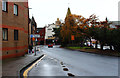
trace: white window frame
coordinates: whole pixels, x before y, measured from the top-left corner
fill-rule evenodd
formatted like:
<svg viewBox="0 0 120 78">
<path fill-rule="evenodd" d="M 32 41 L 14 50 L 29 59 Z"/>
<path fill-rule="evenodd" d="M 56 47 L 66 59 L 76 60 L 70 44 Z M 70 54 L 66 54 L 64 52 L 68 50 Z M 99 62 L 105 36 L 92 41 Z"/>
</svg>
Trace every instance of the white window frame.
<svg viewBox="0 0 120 78">
<path fill-rule="evenodd" d="M 6 12 L 7 12 L 7 1 L 2 1 L 2 10 Z"/>
<path fill-rule="evenodd" d="M 14 4 L 14 9 L 13 7 L 14 11 L 13 9 L 14 12 L 14 15 L 18 16 L 18 5 L 16 4 Z"/>
</svg>

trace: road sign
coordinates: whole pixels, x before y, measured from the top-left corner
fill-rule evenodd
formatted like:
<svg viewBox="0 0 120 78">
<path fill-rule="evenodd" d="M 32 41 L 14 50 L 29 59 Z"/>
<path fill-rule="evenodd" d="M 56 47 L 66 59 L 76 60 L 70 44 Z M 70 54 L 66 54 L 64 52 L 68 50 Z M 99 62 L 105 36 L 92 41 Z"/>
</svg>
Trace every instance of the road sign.
<svg viewBox="0 0 120 78">
<path fill-rule="evenodd" d="M 30 38 L 33 38 L 33 35 L 30 35 Z"/>
<path fill-rule="evenodd" d="M 35 38 L 33 36 L 32 41 L 35 41 Z"/>
<path fill-rule="evenodd" d="M 40 38 L 40 35 L 38 34 L 32 34 L 31 33 L 30 38 L 34 38 L 32 37 L 36 38 Z"/>
<path fill-rule="evenodd" d="M 74 35 L 71 35 L 71 40 L 75 40 L 74 37 Z"/>
</svg>

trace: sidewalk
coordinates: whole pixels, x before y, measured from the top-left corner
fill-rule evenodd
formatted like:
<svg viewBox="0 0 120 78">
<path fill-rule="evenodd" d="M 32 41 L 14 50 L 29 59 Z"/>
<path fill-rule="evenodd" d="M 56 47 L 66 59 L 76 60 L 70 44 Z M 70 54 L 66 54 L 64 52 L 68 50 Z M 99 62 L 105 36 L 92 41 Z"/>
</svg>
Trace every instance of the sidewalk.
<svg viewBox="0 0 120 78">
<path fill-rule="evenodd" d="M 19 76 L 19 73 L 21 69 L 35 60 L 42 55 L 44 54 L 40 51 L 37 51 L 36 54 L 36 56 L 34 56 L 34 53 L 30 54 L 26 54 L 26 55 L 21 57 L 8 59 L 2 61 L 2 76 Z"/>
</svg>

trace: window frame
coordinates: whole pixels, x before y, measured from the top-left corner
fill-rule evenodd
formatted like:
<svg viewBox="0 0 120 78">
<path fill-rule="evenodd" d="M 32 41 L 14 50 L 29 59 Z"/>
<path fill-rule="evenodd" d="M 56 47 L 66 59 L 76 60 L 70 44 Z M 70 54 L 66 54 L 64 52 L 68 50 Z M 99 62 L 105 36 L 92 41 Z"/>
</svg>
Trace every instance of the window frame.
<svg viewBox="0 0 120 78">
<path fill-rule="evenodd" d="M 18 16 L 18 10 L 18 5 L 16 4 L 14 4 L 13 7 L 13 14 L 17 16 Z M 16 6 L 17 8 L 17 9 L 15 8 Z M 17 14 L 15 13 L 15 12 L 17 12 Z M 16 10 L 17 10 L 17 11 L 14 11 Z"/>
<path fill-rule="evenodd" d="M 2 11 L 4 12 L 8 12 L 8 2 L 6 1 L 2 1 Z M 5 4 L 3 9 L 3 4 L 3 3 L 7 4 L 6 5 Z"/>
<path fill-rule="evenodd" d="M 52 30 L 50 27 L 48 30 Z"/>
<path fill-rule="evenodd" d="M 8 41 L 8 28 L 2 28 L 2 40 L 4 41 Z M 7 30 L 7 39 L 4 39 L 3 36 L 3 31 L 6 30 Z"/>
</svg>

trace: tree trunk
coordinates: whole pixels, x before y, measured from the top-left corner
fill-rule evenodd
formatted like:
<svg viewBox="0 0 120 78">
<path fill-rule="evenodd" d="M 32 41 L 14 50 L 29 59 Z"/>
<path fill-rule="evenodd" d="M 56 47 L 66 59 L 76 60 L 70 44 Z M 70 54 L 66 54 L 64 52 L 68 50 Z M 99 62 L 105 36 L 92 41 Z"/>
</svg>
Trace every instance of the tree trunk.
<svg viewBox="0 0 120 78">
<path fill-rule="evenodd" d="M 95 49 L 97 49 L 98 41 L 96 41 L 95 45 Z"/>
<path fill-rule="evenodd" d="M 92 42 L 90 37 L 90 48 L 92 48 Z"/>
<path fill-rule="evenodd" d="M 104 46 L 102 42 L 101 46 L 101 50 L 103 50 L 103 46 Z"/>
<path fill-rule="evenodd" d="M 110 50 L 112 50 L 112 45 L 110 45 Z"/>
</svg>

